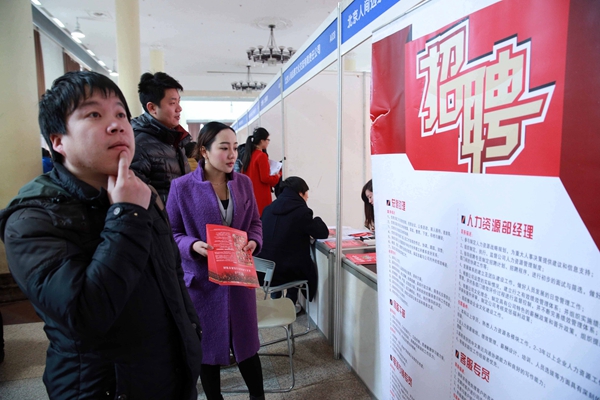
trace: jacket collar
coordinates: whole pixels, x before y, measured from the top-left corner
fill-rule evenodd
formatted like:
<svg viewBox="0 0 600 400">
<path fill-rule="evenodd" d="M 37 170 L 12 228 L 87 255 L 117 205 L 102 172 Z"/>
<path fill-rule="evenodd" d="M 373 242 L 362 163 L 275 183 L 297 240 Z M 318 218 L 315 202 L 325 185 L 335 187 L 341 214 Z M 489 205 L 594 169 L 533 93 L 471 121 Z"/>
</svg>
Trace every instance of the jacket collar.
<svg viewBox="0 0 600 400">
<path fill-rule="evenodd" d="M 181 147 L 191 140 L 189 133 L 182 127 L 180 125 L 174 129 L 171 129 L 165 126 L 147 112 L 130 121 L 136 136 L 143 132 L 157 138 L 160 141 L 171 145 Z"/>
<path fill-rule="evenodd" d="M 6 209 L 0 210 L 0 239 L 4 240 L 5 224 L 12 213 L 20 209 L 32 207 L 45 209 L 52 219 L 55 225 L 64 227 L 70 226 L 82 231 L 89 229 L 89 225 L 81 211 L 72 207 L 64 208 L 62 204 L 84 204 L 94 208 L 107 208 L 111 206 L 106 190 L 103 188 L 99 191 L 86 183 L 78 179 L 73 175 L 60 163 L 55 163 L 52 172 L 38 176 L 20 189 L 16 197 L 12 199 Z"/>
<path fill-rule="evenodd" d="M 49 174 L 52 180 L 66 191 L 73 197 L 86 203 L 98 203 L 95 205 L 109 206 L 110 204 L 106 190 L 102 187 L 99 192 L 97 189 L 75 177 L 69 170 L 60 163 L 56 163 L 53 170 Z"/>
</svg>

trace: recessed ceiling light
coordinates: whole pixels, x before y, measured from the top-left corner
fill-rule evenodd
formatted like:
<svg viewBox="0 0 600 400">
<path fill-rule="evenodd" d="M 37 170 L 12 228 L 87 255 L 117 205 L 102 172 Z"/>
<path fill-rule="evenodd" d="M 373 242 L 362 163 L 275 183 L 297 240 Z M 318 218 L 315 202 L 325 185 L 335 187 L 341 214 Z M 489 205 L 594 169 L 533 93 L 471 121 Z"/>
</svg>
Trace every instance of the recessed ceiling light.
<svg viewBox="0 0 600 400">
<path fill-rule="evenodd" d="M 92 50 L 88 49 L 86 50 L 91 56 L 95 56 L 95 54 Z"/>
<path fill-rule="evenodd" d="M 79 38 L 75 37 L 72 37 L 72 38 L 76 43 L 81 44 L 82 42 Z"/>
<path fill-rule="evenodd" d="M 106 65 L 102 60 L 98 60 L 98 64 L 102 66 L 103 67 L 107 66 Z"/>
<path fill-rule="evenodd" d="M 32 2 L 36 5 L 41 6 L 41 3 L 37 0 L 32 0 Z"/>
<path fill-rule="evenodd" d="M 58 18 L 54 17 L 53 20 L 59 27 L 64 28 L 65 26 Z"/>
</svg>

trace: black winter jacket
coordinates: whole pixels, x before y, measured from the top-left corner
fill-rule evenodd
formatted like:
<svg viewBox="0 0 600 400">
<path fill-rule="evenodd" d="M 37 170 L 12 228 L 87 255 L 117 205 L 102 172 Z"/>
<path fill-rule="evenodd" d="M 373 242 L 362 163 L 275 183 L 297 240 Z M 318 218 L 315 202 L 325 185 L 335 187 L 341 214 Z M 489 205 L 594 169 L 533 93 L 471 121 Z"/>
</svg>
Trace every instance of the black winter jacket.
<svg viewBox="0 0 600 400">
<path fill-rule="evenodd" d="M 136 148 L 131 167 L 143 181 L 155 187 L 164 203 L 166 203 L 171 181 L 191 171 L 185 152 L 184 146 L 191 141 L 191 136 L 181 128 L 181 130 L 169 129 L 163 125 L 147 112 L 130 121 L 135 135 Z"/>
<path fill-rule="evenodd" d="M 178 249 L 174 242 L 165 212 L 155 201 L 156 195 L 152 196 L 152 205 L 148 210 L 129 203 L 110 204 L 106 191 L 100 192 L 76 178 L 59 163 L 54 170 L 38 177 L 23 187 L 7 209 L 0 211 L 0 238 L 4 241 L 10 270 L 19 286 L 30 299 L 36 311 L 45 323 L 44 329 L 49 340 L 44 380 L 50 399 L 197 399 L 196 387 L 201 357 L 199 320 L 184 284 Z"/>
<path fill-rule="evenodd" d="M 306 201 L 291 189 L 286 187 L 272 204 L 265 208 L 261 217 L 263 233 L 263 246 L 259 257 L 274 261 L 276 265 L 272 282 L 273 286 L 297 280 L 308 280 L 310 292 L 309 296 L 311 301 L 316 293 L 318 281 L 318 276 L 316 268 L 310 256 L 310 237 L 317 239 L 327 238 L 329 233 L 327 226 L 320 217 L 313 218 L 313 211 L 307 206 Z"/>
</svg>

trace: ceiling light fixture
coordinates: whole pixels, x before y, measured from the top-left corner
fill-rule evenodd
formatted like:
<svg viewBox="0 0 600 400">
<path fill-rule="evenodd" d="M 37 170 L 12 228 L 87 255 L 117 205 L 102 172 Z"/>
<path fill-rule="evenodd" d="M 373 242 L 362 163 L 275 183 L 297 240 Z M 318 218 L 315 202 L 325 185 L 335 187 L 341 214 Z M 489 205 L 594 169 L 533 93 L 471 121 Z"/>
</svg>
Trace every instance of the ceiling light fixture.
<svg viewBox="0 0 600 400">
<path fill-rule="evenodd" d="M 252 81 L 250 73 L 250 65 L 247 65 L 247 77 L 246 81 L 238 81 L 232 83 L 232 90 L 239 90 L 247 92 L 262 90 L 266 87 L 266 83 L 256 81 Z"/>
<path fill-rule="evenodd" d="M 295 51 L 292 47 L 285 48 L 285 46 L 277 46 L 274 36 L 274 31 L 275 25 L 273 24 L 269 24 L 270 32 L 270 36 L 266 47 L 259 45 L 257 48 L 251 47 L 247 50 L 248 59 L 255 64 L 258 63 L 273 65 L 279 63 L 283 64 L 288 61 Z"/>
<path fill-rule="evenodd" d="M 87 53 L 93 57 L 95 56 L 95 54 L 92 50 L 88 49 L 86 49 Z"/>
<path fill-rule="evenodd" d="M 113 69 L 109 71 L 110 76 L 116 77 L 119 76 L 119 75 L 116 69 L 116 63 L 114 59 L 113 61 Z"/>
<path fill-rule="evenodd" d="M 41 3 L 37 0 L 32 0 L 33 3 L 38 6 L 41 6 Z"/>
<path fill-rule="evenodd" d="M 75 31 L 71 32 L 71 35 L 72 37 L 80 39 L 85 37 L 85 34 L 81 31 L 80 26 L 78 20 L 78 18 L 76 18 L 76 27 Z"/>
<path fill-rule="evenodd" d="M 65 28 L 65 26 L 59 19 L 54 17 L 53 20 L 60 28 Z"/>
</svg>

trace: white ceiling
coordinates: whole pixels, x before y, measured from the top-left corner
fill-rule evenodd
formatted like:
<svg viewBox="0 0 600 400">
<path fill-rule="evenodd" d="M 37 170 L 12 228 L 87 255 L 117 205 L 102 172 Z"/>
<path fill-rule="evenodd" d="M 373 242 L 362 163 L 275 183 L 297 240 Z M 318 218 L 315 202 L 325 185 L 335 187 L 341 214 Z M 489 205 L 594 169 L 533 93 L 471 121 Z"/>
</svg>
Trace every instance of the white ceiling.
<svg viewBox="0 0 600 400">
<path fill-rule="evenodd" d="M 158 48 L 163 51 L 165 71 L 178 80 L 187 92 L 193 91 L 198 95 L 210 92 L 211 96 L 222 94 L 234 94 L 231 88 L 231 81 L 246 79 L 247 51 L 248 47 L 266 46 L 269 35 L 268 23 L 276 24 L 275 35 L 277 45 L 299 49 L 331 12 L 336 12 L 338 0 L 257 0 L 250 2 L 246 0 L 139 0 L 142 72 L 150 70 L 150 48 Z M 62 21 L 68 30 L 75 31 L 77 16 L 81 29 L 86 36 L 82 43 L 110 68 L 117 57 L 115 15 L 115 1 L 97 0 L 40 0 L 43 8 Z M 269 83 L 281 66 L 257 67 L 251 70 L 253 79 Z"/>
</svg>

